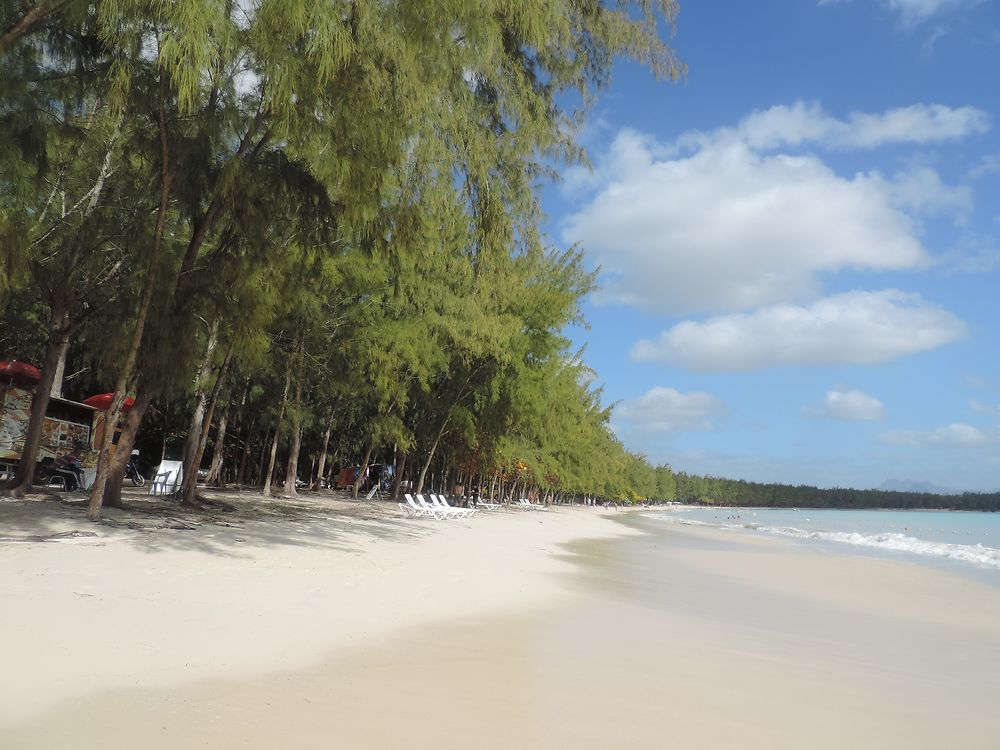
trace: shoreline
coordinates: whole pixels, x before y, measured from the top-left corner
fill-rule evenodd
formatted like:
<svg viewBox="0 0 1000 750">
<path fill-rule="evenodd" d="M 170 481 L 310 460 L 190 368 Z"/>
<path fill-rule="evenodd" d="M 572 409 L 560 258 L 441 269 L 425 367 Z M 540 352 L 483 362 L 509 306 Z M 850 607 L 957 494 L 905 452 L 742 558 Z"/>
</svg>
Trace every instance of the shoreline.
<svg viewBox="0 0 1000 750">
<path fill-rule="evenodd" d="M 453 525 L 428 523 L 406 539 L 387 539 L 359 529 L 348 548 L 270 547 L 245 532 L 248 557 L 221 556 L 219 565 L 266 572 L 275 552 L 301 555 L 294 580 L 319 575 L 345 581 L 362 570 L 369 574 L 349 586 L 325 585 L 340 606 L 325 608 L 301 602 L 288 622 L 300 652 L 260 654 L 266 644 L 240 641 L 242 660 L 201 664 L 201 675 L 142 675 L 134 641 L 98 656 L 98 665 L 125 669 L 115 686 L 84 686 L 47 707 L 0 721 L 0 739 L 19 749 L 140 745 L 153 750 L 201 744 L 215 748 L 284 746 L 550 748 L 661 747 L 667 744 L 713 748 L 931 748 L 951 745 L 992 750 L 1000 722 L 989 706 L 1000 685 L 1000 593 L 956 575 L 897 561 L 807 550 L 782 539 L 734 536 L 711 529 L 659 526 L 638 514 L 562 509 L 555 513 L 503 513 Z M 341 642 L 313 641 L 302 611 L 341 627 Z M 232 625 L 275 634 L 246 616 L 276 603 L 256 601 Z M 306 564 L 312 553 L 339 563 L 319 573 Z M 103 548 L 72 547 L 73 555 L 121 551 L 112 543 Z M 345 619 L 338 609 L 364 601 L 369 608 Z M 243 600 L 275 589 L 248 582 Z M 458 551 L 473 561 L 459 574 L 451 556 Z M 65 664 L 52 656 L 49 643 L 49 677 Z M 419 602 L 406 602 L 405 589 L 416 587 Z M 155 648 L 174 657 L 169 639 Z M 83 658 L 77 649 L 64 658 Z"/>
<path fill-rule="evenodd" d="M 952 508 L 931 508 L 927 507 L 913 508 L 867 507 L 858 508 L 854 507 L 844 507 L 786 506 L 720 505 L 703 505 L 682 504 L 678 505 L 669 505 L 641 508 L 643 510 L 705 510 L 722 509 L 737 510 L 741 509 L 754 510 L 816 511 L 847 511 L 866 512 L 870 511 L 885 512 L 936 512 L 959 513 L 1000 513 L 998 510 L 975 510 Z"/>
</svg>

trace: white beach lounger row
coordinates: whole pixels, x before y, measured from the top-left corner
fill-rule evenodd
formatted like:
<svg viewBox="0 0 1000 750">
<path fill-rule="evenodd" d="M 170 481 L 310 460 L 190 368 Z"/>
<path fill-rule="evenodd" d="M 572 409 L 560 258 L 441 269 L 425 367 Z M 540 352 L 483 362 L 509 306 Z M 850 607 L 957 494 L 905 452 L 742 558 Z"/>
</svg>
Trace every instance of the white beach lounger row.
<svg viewBox="0 0 1000 750">
<path fill-rule="evenodd" d="M 491 503 L 479 498 L 474 501 L 476 509 L 491 511 L 495 511 L 499 510 L 504 506 L 500 503 Z"/>
<path fill-rule="evenodd" d="M 419 493 L 415 497 L 407 492 L 404 496 L 407 502 L 398 504 L 403 512 L 412 517 L 432 517 L 439 520 L 443 519 L 463 517 L 470 517 L 476 513 L 476 509 L 469 509 L 450 506 L 444 496 L 430 494 L 430 503 Z"/>
<path fill-rule="evenodd" d="M 524 498 L 519 499 L 511 504 L 515 507 L 531 510 L 543 511 L 547 511 L 550 509 L 543 505 L 530 502 L 530 501 Z"/>
</svg>

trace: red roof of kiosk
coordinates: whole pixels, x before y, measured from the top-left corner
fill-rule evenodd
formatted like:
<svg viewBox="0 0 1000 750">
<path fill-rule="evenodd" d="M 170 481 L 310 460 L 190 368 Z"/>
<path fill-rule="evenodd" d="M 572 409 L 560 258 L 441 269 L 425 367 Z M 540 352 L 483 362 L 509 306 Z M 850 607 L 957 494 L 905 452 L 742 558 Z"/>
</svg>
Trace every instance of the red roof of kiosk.
<svg viewBox="0 0 1000 750">
<path fill-rule="evenodd" d="M 27 384 L 37 384 L 41 378 L 41 373 L 39 369 L 27 363 L 14 360 L 9 361 L 0 361 L 0 379 Z"/>
<path fill-rule="evenodd" d="M 105 411 L 109 410 L 114 396 L 113 392 L 91 396 L 81 402 L 100 411 Z M 127 411 L 134 405 L 134 398 L 128 397 L 124 400 L 123 410 Z"/>
</svg>

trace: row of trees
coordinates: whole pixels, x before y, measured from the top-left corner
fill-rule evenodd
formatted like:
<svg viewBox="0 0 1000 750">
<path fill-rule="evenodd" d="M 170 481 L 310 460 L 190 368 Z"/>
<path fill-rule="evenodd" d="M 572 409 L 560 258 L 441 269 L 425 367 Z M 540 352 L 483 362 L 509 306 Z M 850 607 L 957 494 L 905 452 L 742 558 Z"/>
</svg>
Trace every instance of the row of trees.
<svg viewBox="0 0 1000 750">
<path fill-rule="evenodd" d="M 9 492 L 22 495 L 30 485 L 49 393 L 115 392 L 108 418 L 124 427 L 112 458 L 111 430 L 100 447 L 88 515 L 97 518 L 103 504 L 119 504 L 124 464 L 139 432 L 183 445 L 184 502 L 197 505 L 196 469 L 211 457 L 211 480 L 258 481 L 269 495 L 280 465 L 285 493 L 294 494 L 299 476 L 316 482 L 337 464 L 391 461 L 417 484 L 459 481 L 514 493 L 534 487 L 552 495 L 653 496 L 670 474 L 625 451 L 611 433 L 593 379 L 560 331 L 579 318 L 579 301 L 594 285 L 577 249 L 554 250 L 540 236 L 536 184 L 582 156 L 573 137 L 592 94 L 607 82 L 615 56 L 628 56 L 671 78 L 681 71 L 660 33 L 676 12 L 674 0 L 635 0 L 610 6 L 597 0 L 385 2 L 381 0 L 181 0 L 169 4 L 143 0 L 0 0 L 0 351 L 42 364 L 23 457 Z"/>
<path fill-rule="evenodd" d="M 864 509 L 868 508 L 921 509 L 929 508 L 978 511 L 1000 511 L 1000 493 L 968 493 L 945 495 L 931 493 L 842 488 L 822 489 L 805 485 L 794 486 L 770 483 L 760 483 L 688 474 L 679 471 L 674 477 L 676 499 L 682 502 L 729 506 L 833 508 Z"/>
</svg>

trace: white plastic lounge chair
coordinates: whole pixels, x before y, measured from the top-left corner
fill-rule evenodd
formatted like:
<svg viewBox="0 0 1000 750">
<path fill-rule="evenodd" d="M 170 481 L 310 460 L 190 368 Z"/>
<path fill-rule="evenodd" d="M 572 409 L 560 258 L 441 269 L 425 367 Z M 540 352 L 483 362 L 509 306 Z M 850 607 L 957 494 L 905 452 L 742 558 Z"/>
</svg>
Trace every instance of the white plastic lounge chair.
<svg viewBox="0 0 1000 750">
<path fill-rule="evenodd" d="M 174 493 L 181 484 L 183 476 L 183 461 L 162 461 L 160 465 L 156 468 L 153 480 L 150 484 L 148 495 L 169 495 Z"/>
<path fill-rule="evenodd" d="M 429 516 L 439 520 L 448 516 L 438 510 L 432 508 L 425 503 L 418 504 L 409 493 L 404 495 L 408 506 L 414 511 L 414 516 Z"/>
<path fill-rule="evenodd" d="M 471 507 L 467 507 L 451 506 L 448 502 L 447 498 L 443 495 L 439 495 L 439 500 L 447 507 L 457 510 L 462 510 L 466 512 L 469 516 L 472 516 L 479 512 L 477 508 Z"/>
<path fill-rule="evenodd" d="M 426 503 L 419 503 L 413 499 L 413 495 L 407 494 L 403 496 L 406 498 L 406 504 L 413 509 L 414 515 L 419 516 L 428 516 L 439 520 L 445 517 L 444 514 L 437 511 L 432 508 L 428 507 Z"/>
<path fill-rule="evenodd" d="M 427 509 L 443 518 L 454 518 L 460 515 L 450 510 L 435 504 L 430 503 L 424 498 L 422 494 L 416 494 L 415 497 L 418 505 Z"/>
<path fill-rule="evenodd" d="M 423 515 L 431 515 L 426 513 L 416 506 L 416 504 L 411 502 L 399 502 L 398 505 L 401 511 L 408 517 L 414 518 Z"/>
<path fill-rule="evenodd" d="M 481 498 L 476 498 L 475 503 L 476 509 L 491 511 L 499 510 L 502 506 L 500 503 L 491 503 L 486 501 Z"/>
<path fill-rule="evenodd" d="M 431 494 L 430 497 L 432 501 L 442 508 L 457 513 L 459 517 L 473 516 L 476 512 L 476 509 L 462 508 L 450 505 L 444 495 L 437 495 Z"/>
<path fill-rule="evenodd" d="M 517 501 L 516 505 L 531 510 L 546 511 L 549 509 L 542 505 L 530 502 L 529 500 L 523 498 Z"/>
<path fill-rule="evenodd" d="M 459 509 L 452 508 L 439 500 L 438 496 L 432 494 L 427 495 L 431 500 L 424 500 L 428 505 L 438 510 L 446 515 L 446 517 L 453 518 L 464 517 L 463 513 L 459 512 Z"/>
</svg>

